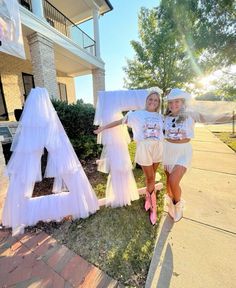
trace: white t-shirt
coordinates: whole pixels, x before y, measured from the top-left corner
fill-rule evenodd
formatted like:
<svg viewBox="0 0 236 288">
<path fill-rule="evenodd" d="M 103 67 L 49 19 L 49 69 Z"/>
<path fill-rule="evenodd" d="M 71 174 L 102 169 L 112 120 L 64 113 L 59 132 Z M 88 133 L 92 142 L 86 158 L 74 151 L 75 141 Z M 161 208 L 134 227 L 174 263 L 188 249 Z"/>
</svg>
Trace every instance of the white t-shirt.
<svg viewBox="0 0 236 288">
<path fill-rule="evenodd" d="M 149 112 L 145 110 L 139 110 L 135 111 L 131 111 L 126 114 L 124 118 L 123 123 L 127 124 L 128 126 L 132 128 L 133 133 L 133 137 L 136 142 L 148 139 L 153 140 L 162 140 L 164 136 L 163 135 L 163 116 L 157 112 Z"/>
<path fill-rule="evenodd" d="M 168 116 L 166 116 L 164 120 L 164 126 L 165 134 L 165 138 L 176 140 L 180 140 L 182 139 L 189 138 L 189 139 L 194 137 L 194 126 L 195 122 L 191 116 L 187 116 L 187 117 L 183 122 L 179 123 L 176 122 L 176 121 L 178 117 Z"/>
</svg>

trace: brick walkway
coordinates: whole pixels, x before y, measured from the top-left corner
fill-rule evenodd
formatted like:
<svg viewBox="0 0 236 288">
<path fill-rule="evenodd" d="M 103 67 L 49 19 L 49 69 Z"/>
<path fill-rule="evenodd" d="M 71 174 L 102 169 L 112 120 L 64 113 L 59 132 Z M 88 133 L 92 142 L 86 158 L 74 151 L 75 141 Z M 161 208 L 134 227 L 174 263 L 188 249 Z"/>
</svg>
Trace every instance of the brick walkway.
<svg viewBox="0 0 236 288">
<path fill-rule="evenodd" d="M 87 288 L 104 288 L 123 287 L 119 283 L 111 278 L 103 272 L 93 265 L 89 263 L 63 245 L 60 245 L 55 239 L 43 232 L 35 233 L 27 233 L 19 237 L 12 237 L 10 231 L 0 230 L 0 288 L 12 287 L 19 288 L 63 288 L 61 287 L 70 288 L 74 287 Z M 3 173 L 5 166 L 5 161 L 2 152 L 2 146 L 0 142 L 0 224 L 1 222 L 2 209 L 7 188 L 7 180 Z"/>
<path fill-rule="evenodd" d="M 72 287 L 89 288 L 105 288 L 122 287 L 119 283 L 108 276 L 103 272 L 93 265 L 89 263 L 63 245 L 60 245 L 55 239 L 43 232 L 35 233 L 27 233 L 19 237 L 12 237 L 10 231 L 0 231 L 0 287 L 4 288 L 9 287 L 23 288 L 26 287 L 34 288 L 38 287 L 42 288 L 59 288 L 63 287 L 68 288 Z"/>
</svg>

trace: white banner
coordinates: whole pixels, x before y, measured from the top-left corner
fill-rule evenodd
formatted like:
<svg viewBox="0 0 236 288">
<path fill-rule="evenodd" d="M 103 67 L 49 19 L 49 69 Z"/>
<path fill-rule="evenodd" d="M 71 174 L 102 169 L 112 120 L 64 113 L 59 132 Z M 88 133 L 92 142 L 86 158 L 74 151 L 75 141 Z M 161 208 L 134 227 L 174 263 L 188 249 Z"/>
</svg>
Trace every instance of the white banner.
<svg viewBox="0 0 236 288">
<path fill-rule="evenodd" d="M 17 0 L 0 0 L 0 52 L 4 52 L 20 58 L 26 59 L 25 54 L 23 41 L 21 24 L 19 8 L 19 4 Z"/>
</svg>

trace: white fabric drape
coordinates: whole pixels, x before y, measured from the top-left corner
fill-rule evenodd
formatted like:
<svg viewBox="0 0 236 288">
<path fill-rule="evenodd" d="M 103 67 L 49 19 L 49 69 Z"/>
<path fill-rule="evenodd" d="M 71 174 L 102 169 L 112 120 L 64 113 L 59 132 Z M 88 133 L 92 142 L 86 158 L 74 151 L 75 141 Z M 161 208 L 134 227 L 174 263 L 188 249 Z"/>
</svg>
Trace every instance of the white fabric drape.
<svg viewBox="0 0 236 288">
<path fill-rule="evenodd" d="M 6 169 L 10 180 L 9 187 L 3 211 L 2 221 L 4 226 L 13 228 L 13 234 L 17 234 L 23 232 L 25 226 L 36 224 L 39 220 L 46 221 L 54 220 L 59 221 L 67 215 L 71 215 L 75 218 L 85 218 L 99 209 L 97 198 L 77 157 L 52 104 L 49 98 L 48 91 L 44 88 L 36 88 L 31 90 L 26 102 L 24 110 L 18 126 L 17 132 L 11 147 L 13 153 Z M 48 160 L 45 175 L 47 177 L 54 177 L 53 195 L 31 198 L 35 182 L 42 180 L 41 169 L 41 158 L 45 147 L 48 152 Z M 70 192 L 62 192 L 65 185 Z"/>
<path fill-rule="evenodd" d="M 19 8 L 19 4 L 17 0 L 1 0 L 0 3 L 0 42 L 1 40 L 0 51 L 1 51 L 14 56 L 19 57 L 26 60 L 23 41 L 21 24 Z"/>
<path fill-rule="evenodd" d="M 106 191 L 106 206 L 118 207 L 131 204 L 131 201 L 139 199 L 139 196 L 132 170 L 132 165 L 128 150 L 128 143 L 130 142 L 130 138 L 126 126 L 122 125 L 105 130 L 98 135 L 98 143 L 104 145 L 100 160 L 98 160 L 98 170 L 105 173 L 109 173 Z M 99 92 L 94 124 L 101 126 L 120 119 L 123 117 L 122 112 L 123 111 L 142 109 L 145 107 L 145 102 L 148 92 L 147 90 L 142 89 L 138 90 L 103 91 Z"/>
<path fill-rule="evenodd" d="M 186 111 L 191 115 L 193 119 L 197 122 L 208 124 L 221 124 L 228 123 L 232 122 L 232 111 L 236 109 L 236 103 L 232 102 L 222 101 L 198 101 L 194 99 L 189 100 L 191 101 L 187 101 Z"/>
</svg>

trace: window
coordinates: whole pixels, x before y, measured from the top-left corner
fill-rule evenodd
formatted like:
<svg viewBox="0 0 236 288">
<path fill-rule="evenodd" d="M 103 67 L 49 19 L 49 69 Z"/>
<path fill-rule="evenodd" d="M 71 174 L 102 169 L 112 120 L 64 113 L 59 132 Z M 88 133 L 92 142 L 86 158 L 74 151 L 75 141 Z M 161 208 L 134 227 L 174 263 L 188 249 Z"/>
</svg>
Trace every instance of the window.
<svg viewBox="0 0 236 288">
<path fill-rule="evenodd" d="M 8 114 L 5 101 L 3 90 L 1 79 L 1 76 L 0 79 L 0 121 L 3 120 L 8 120 Z"/>
<path fill-rule="evenodd" d="M 59 94 L 61 102 L 62 101 L 68 102 L 67 95 L 66 84 L 60 83 L 58 81 Z"/>
<path fill-rule="evenodd" d="M 22 73 L 22 76 L 24 88 L 24 95 L 25 101 L 32 88 L 35 88 L 34 79 L 33 75 L 25 73 Z"/>
</svg>

